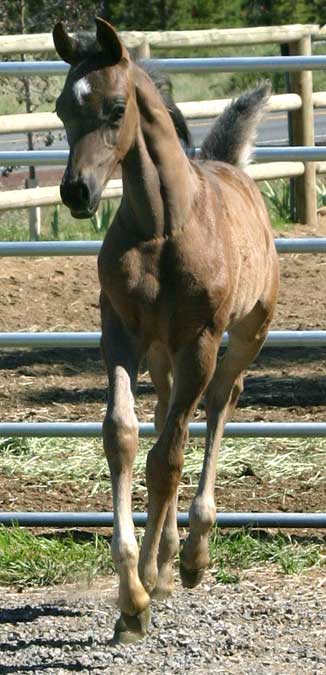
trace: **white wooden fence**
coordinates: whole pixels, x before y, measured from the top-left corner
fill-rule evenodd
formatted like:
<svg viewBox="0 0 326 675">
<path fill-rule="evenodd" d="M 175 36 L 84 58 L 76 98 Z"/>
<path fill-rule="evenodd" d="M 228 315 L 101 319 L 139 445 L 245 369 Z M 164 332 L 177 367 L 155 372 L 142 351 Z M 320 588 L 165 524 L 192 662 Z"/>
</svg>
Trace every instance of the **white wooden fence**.
<svg viewBox="0 0 326 675">
<path fill-rule="evenodd" d="M 233 29 L 216 29 L 181 31 L 121 31 L 120 35 L 128 49 L 139 49 L 143 58 L 149 58 L 151 48 L 155 48 L 167 50 L 190 49 L 201 47 L 226 47 L 265 44 L 285 44 L 297 42 L 307 37 L 313 40 L 320 40 L 326 37 L 326 28 L 315 24 L 296 25 L 239 28 Z M 12 35 L 0 36 L 0 54 L 8 56 L 23 53 L 56 54 L 51 33 L 47 34 Z"/>
<path fill-rule="evenodd" d="M 178 49 L 209 46 L 213 47 L 275 43 L 289 45 L 289 53 L 304 56 L 311 56 L 311 41 L 326 37 L 326 30 L 316 25 L 294 25 L 287 26 L 224 30 L 149 32 L 130 32 L 121 34 L 127 46 L 138 51 L 139 56 L 148 58 L 151 48 Z M 312 74 L 310 70 L 291 74 L 294 93 L 271 97 L 268 111 L 289 111 L 293 117 L 293 143 L 298 146 L 314 146 L 313 109 L 326 106 L 326 92 L 312 92 Z M 286 161 L 248 166 L 248 172 L 257 180 L 261 180 L 285 177 L 296 177 L 296 193 L 298 220 L 305 223 L 316 224 L 316 172 L 321 173 L 326 172 L 326 162 L 297 161 Z M 32 188 L 24 190 L 0 192 L 0 209 L 27 208 L 60 203 L 59 186 L 48 188 Z M 19 115 L 0 115 L 0 134 L 60 129 L 63 125 L 54 113 L 35 113 Z M 51 54 L 54 50 L 51 34 L 32 35 L 0 36 L 0 55 L 13 55 L 21 52 Z M 180 108 L 187 119 L 214 117 L 221 113 L 230 100 L 225 100 L 180 103 Z M 111 180 L 103 194 L 103 198 L 121 196 L 121 184 Z"/>
</svg>

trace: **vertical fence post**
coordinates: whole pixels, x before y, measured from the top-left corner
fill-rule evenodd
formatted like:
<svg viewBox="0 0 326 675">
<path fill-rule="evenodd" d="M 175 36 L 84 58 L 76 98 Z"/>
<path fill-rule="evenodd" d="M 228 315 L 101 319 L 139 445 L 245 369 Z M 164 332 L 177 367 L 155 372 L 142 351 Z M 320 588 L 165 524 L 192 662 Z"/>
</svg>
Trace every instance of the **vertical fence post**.
<svg viewBox="0 0 326 675">
<path fill-rule="evenodd" d="M 295 222 L 296 218 L 295 186 L 295 179 L 292 177 L 289 178 L 290 202 L 290 215 L 292 222 Z M 287 112 L 288 136 L 287 141 L 289 145 L 294 145 L 293 139 L 292 116 L 290 111 Z M 291 84 L 289 71 L 284 73 L 285 81 L 285 87 L 286 93 L 291 93 Z M 288 57 L 290 53 L 289 50 L 289 43 L 281 44 L 280 52 L 281 50 L 281 56 L 285 56 Z"/>
<path fill-rule="evenodd" d="M 298 94 L 302 100 L 302 105 L 301 109 L 292 113 L 293 145 L 314 146 L 314 125 L 313 102 L 312 96 L 313 90 L 312 71 L 299 71 L 291 74 L 291 85 L 292 91 Z M 312 226 L 317 226 L 317 206 L 316 183 L 316 174 L 315 163 L 311 162 L 305 162 L 305 171 L 304 176 L 296 178 L 295 185 L 296 209 L 296 216 L 298 221 Z M 299 40 L 289 44 L 289 53 L 293 56 L 311 56 L 311 36 L 304 36 Z"/>
<path fill-rule="evenodd" d="M 136 53 L 137 59 L 150 59 L 151 55 L 150 50 L 150 45 L 145 35 L 141 43 L 136 49 Z"/>
<path fill-rule="evenodd" d="M 37 241 L 40 239 L 41 231 L 41 207 L 37 206 L 31 206 L 29 209 L 29 236 L 31 241 Z M 32 178 L 30 177 L 26 179 L 25 184 L 26 188 L 31 188 L 39 186 L 35 177 Z"/>
</svg>

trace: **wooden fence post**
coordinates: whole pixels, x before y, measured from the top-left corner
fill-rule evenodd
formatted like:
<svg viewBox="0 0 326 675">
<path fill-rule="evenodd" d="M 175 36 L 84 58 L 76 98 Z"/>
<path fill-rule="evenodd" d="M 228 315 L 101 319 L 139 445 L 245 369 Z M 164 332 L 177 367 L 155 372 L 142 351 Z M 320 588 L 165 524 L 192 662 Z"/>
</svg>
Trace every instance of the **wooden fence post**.
<svg viewBox="0 0 326 675">
<path fill-rule="evenodd" d="M 31 241 L 37 241 L 40 239 L 41 231 L 41 206 L 30 206 L 29 211 L 29 235 Z M 37 182 L 36 178 L 30 177 L 26 179 L 25 184 L 26 188 L 30 188 L 37 187 Z"/>
<path fill-rule="evenodd" d="M 145 36 L 144 37 L 144 38 L 140 45 L 136 48 L 136 55 L 137 59 L 151 59 L 150 46 L 149 42 Z"/>
<path fill-rule="evenodd" d="M 292 117 L 293 145 L 314 146 L 314 125 L 313 102 L 312 94 L 313 92 L 312 71 L 301 71 L 292 73 L 290 77 L 292 91 L 300 96 L 302 100 L 302 108 L 291 113 Z M 305 171 L 303 176 L 295 179 L 295 190 L 296 216 L 298 221 L 313 226 L 317 226 L 317 205 L 316 182 L 316 170 L 315 163 L 311 162 L 305 162 Z M 311 56 L 311 36 L 304 36 L 299 40 L 289 44 L 289 53 L 293 56 Z"/>
</svg>

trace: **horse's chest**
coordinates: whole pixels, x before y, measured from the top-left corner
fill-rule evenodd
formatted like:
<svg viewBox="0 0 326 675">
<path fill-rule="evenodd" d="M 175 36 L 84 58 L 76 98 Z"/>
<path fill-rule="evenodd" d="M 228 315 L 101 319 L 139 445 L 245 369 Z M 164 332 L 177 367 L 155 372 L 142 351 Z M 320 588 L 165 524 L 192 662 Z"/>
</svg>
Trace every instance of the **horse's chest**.
<svg viewBox="0 0 326 675">
<path fill-rule="evenodd" d="M 121 258 L 119 267 L 117 271 L 122 293 L 134 302 L 139 302 L 147 307 L 151 307 L 156 303 L 160 291 L 159 270 L 158 262 L 153 255 L 142 255 L 137 251 L 130 251 Z"/>
<path fill-rule="evenodd" d="M 109 295 L 113 304 L 120 315 L 124 318 L 138 323 L 147 317 L 149 321 L 155 318 L 161 288 L 159 268 L 157 257 L 153 254 L 142 254 L 136 249 L 131 249 L 124 253 L 112 262 L 108 267 L 106 278 L 106 291 Z"/>
</svg>

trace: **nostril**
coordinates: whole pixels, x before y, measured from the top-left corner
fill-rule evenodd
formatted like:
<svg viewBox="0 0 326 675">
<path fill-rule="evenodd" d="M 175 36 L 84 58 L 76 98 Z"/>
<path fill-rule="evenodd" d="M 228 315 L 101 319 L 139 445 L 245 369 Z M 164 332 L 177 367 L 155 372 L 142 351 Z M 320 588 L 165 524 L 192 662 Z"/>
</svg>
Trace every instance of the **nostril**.
<svg viewBox="0 0 326 675">
<path fill-rule="evenodd" d="M 90 191 L 88 186 L 85 182 L 80 180 L 76 181 L 66 181 L 64 180 L 61 185 L 60 189 L 62 201 L 67 205 L 71 207 L 75 207 L 76 209 L 80 209 L 88 206 L 90 201 Z"/>
<path fill-rule="evenodd" d="M 76 188 L 76 196 L 80 201 L 80 203 L 84 205 L 88 205 L 89 202 L 90 192 L 88 187 L 87 184 L 81 181 L 78 181 Z"/>
</svg>

